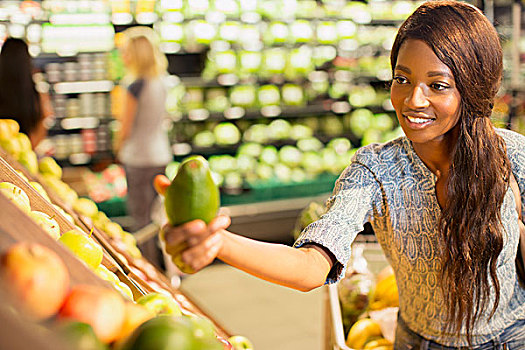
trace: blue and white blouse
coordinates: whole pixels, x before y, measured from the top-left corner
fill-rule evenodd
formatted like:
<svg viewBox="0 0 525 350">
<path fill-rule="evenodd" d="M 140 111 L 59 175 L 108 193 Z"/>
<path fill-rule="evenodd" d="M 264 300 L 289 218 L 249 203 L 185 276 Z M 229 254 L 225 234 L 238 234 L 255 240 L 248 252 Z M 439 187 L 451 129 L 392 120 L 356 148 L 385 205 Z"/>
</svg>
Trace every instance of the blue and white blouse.
<svg viewBox="0 0 525 350">
<path fill-rule="evenodd" d="M 358 150 L 351 162 L 336 182 L 333 195 L 327 202 L 328 211 L 322 218 L 307 227 L 293 246 L 298 247 L 310 242 L 318 243 L 331 251 L 337 260 L 327 279 L 327 283 L 333 283 L 343 276 L 351 251 L 351 244 L 366 222 L 370 222 L 387 259 L 395 270 L 399 293 L 400 313 L 407 324 L 413 331 L 426 338 L 448 346 L 467 346 L 466 337 L 458 338 L 450 334 L 443 334 L 445 322 L 443 298 L 439 284 L 440 257 L 439 236 L 437 226 L 441 211 L 435 192 L 437 177 L 428 169 L 415 152 L 410 141 L 405 136 L 384 144 L 372 144 Z M 498 259 L 497 272 L 501 287 L 500 302 L 495 314 L 491 319 L 487 320 L 491 307 L 490 303 L 483 318 L 473 329 L 473 345 L 481 344 L 490 340 L 519 319 L 525 319 L 525 290 L 519 285 L 515 268 L 515 260 L 519 238 L 518 215 L 513 194 L 509 187 L 501 209 L 501 217 L 505 232 L 503 249 Z M 498 133 L 505 139 L 513 173 L 520 187 L 522 206 L 525 202 L 525 137 L 512 131 L 498 129 Z"/>
</svg>

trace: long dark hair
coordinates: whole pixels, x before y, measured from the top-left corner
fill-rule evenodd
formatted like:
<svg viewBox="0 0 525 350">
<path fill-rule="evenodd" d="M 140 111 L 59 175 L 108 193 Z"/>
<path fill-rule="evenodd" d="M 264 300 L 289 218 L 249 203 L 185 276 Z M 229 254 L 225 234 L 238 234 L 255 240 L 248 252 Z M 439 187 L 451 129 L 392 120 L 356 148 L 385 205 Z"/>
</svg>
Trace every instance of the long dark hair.
<svg viewBox="0 0 525 350">
<path fill-rule="evenodd" d="M 7 118 L 16 120 L 20 126 L 20 131 L 28 135 L 33 131 L 40 121 L 42 117 L 39 95 L 35 87 L 32 77 L 32 63 L 31 58 L 28 52 L 28 46 L 23 40 L 14 38 L 8 38 L 2 46 L 0 54 L 0 118 Z"/>
<path fill-rule="evenodd" d="M 463 325 L 466 329 L 467 340 L 471 342 L 471 330 L 489 304 L 490 287 L 489 276 L 494 288 L 496 297 L 490 313 L 491 318 L 499 304 L 500 286 L 496 272 L 497 260 L 503 246 L 503 233 L 500 210 L 507 189 L 510 172 L 510 162 L 507 156 L 504 140 L 496 133 L 490 119 L 494 98 L 501 82 L 502 70 L 502 51 L 498 35 L 493 26 L 479 10 L 468 4 L 452 1 L 425 2 L 403 23 L 397 35 L 391 54 L 392 69 L 395 68 L 400 47 L 408 39 L 422 40 L 431 47 L 436 55 L 452 72 L 461 97 L 458 140 L 454 150 L 447 187 L 447 200 L 439 222 L 442 246 L 441 284 L 447 313 L 447 330 L 459 335 Z"/>
</svg>

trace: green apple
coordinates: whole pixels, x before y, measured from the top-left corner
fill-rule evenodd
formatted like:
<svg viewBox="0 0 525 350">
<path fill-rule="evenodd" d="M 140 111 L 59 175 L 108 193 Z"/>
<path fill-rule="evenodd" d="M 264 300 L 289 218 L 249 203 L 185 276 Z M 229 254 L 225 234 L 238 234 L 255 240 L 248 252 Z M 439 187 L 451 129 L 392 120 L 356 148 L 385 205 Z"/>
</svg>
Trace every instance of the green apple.
<svg viewBox="0 0 525 350">
<path fill-rule="evenodd" d="M 29 214 L 31 218 L 53 238 L 56 240 L 58 240 L 60 236 L 60 228 L 56 220 L 45 213 L 38 211 L 31 211 Z"/>
<path fill-rule="evenodd" d="M 19 163 L 25 167 L 31 174 L 35 174 L 38 173 L 38 161 L 35 152 L 30 149 L 29 150 L 25 150 L 19 153 L 18 158 Z"/>
<path fill-rule="evenodd" d="M 73 209 L 79 213 L 80 214 L 88 217 L 91 218 L 95 217 L 98 212 L 98 208 L 95 203 L 91 200 L 87 198 L 77 198 L 73 204 Z"/>
<path fill-rule="evenodd" d="M 115 289 L 119 292 L 126 298 L 133 301 L 133 294 L 130 288 L 123 282 L 119 281 L 118 283 L 114 284 Z"/>
<path fill-rule="evenodd" d="M 150 293 L 141 297 L 136 301 L 136 303 L 145 306 L 149 310 L 156 315 L 163 315 L 178 316 L 182 315 L 182 313 L 179 305 L 172 297 L 159 293 Z"/>
<path fill-rule="evenodd" d="M 51 201 L 47 193 L 40 183 L 33 181 L 29 181 L 29 184 L 45 199 L 49 202 L 51 202 Z"/>
<path fill-rule="evenodd" d="M 66 212 L 60 206 L 53 204 L 53 207 L 65 217 L 70 223 L 75 224 L 73 217 Z"/>
<path fill-rule="evenodd" d="M 21 152 L 28 151 L 32 150 L 32 147 L 31 142 L 29 138 L 26 134 L 20 133 L 19 132 L 16 136 L 16 140 L 17 140 L 20 146 L 20 150 Z"/>
<path fill-rule="evenodd" d="M 85 234 L 74 229 L 66 232 L 60 237 L 58 241 L 65 245 L 69 250 L 81 260 L 85 262 L 90 268 L 95 269 L 99 266 L 102 261 L 103 257 L 103 252 L 101 246 L 96 243 L 89 237 Z"/>
<path fill-rule="evenodd" d="M 105 225 L 110 221 L 106 214 L 104 212 L 100 211 L 98 211 L 96 215 L 93 217 L 92 218 L 94 226 L 99 229 L 104 231 Z"/>
<path fill-rule="evenodd" d="M 235 350 L 252 350 L 255 348 L 254 347 L 250 340 L 243 336 L 239 335 L 233 335 L 235 336 L 231 336 L 228 340 Z"/>
<path fill-rule="evenodd" d="M 0 147 L 1 147 L 8 153 L 13 156 L 13 157 L 18 158 L 19 153 L 21 152 L 21 148 L 20 144 L 17 139 L 17 138 L 14 137 L 0 140 Z"/>
<path fill-rule="evenodd" d="M 108 221 L 104 226 L 104 232 L 106 232 L 106 234 L 112 238 L 119 239 L 121 239 L 124 233 L 124 232 L 121 226 L 117 223 L 110 221 Z"/>
<path fill-rule="evenodd" d="M 95 268 L 94 272 L 102 279 L 111 283 L 116 284 L 120 282 L 120 281 L 116 274 L 112 272 L 103 265 L 101 264 Z"/>
<path fill-rule="evenodd" d="M 62 170 L 61 168 L 52 157 L 44 157 L 40 159 L 39 164 L 39 171 L 43 174 L 47 174 L 59 179 L 63 178 L 62 177 Z"/>
<path fill-rule="evenodd" d="M 22 189 L 15 185 L 11 183 L 7 182 L 0 182 L 0 191 L 9 199 L 23 211 L 29 213 L 31 210 L 29 197 L 27 195 Z"/>
</svg>

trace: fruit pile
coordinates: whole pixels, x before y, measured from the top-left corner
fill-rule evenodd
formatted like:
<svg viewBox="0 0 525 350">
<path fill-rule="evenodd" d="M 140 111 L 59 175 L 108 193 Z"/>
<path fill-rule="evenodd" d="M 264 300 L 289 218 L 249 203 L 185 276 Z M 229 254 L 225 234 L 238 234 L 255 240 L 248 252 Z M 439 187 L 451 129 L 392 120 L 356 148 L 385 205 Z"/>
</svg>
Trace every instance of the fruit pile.
<svg viewBox="0 0 525 350">
<path fill-rule="evenodd" d="M 69 250 L 76 259 L 76 264 L 86 270 L 81 272 L 87 276 L 70 275 L 75 269 L 65 264 L 54 250 L 32 241 L 22 241 L 9 247 L 3 246 L 0 268 L 0 288 L 6 287 L 15 301 L 21 305 L 19 309 L 24 316 L 56 330 L 74 343 L 73 348 L 84 349 L 81 345 L 89 338 L 90 349 L 105 349 L 109 346 L 113 349 L 165 349 L 172 348 L 193 350 L 206 349 L 236 349 L 250 342 L 243 337 L 233 337 L 231 343 L 217 332 L 212 322 L 194 312 L 196 308 L 181 295 L 168 291 L 169 286 L 160 279 L 148 279 L 157 273 L 148 262 L 141 258 L 132 235 L 123 231 L 119 225 L 110 221 L 91 200 L 78 197 L 75 191 L 61 180 L 61 169 L 53 159 L 44 157 L 28 172 L 20 166 L 21 154 L 9 152 L 9 156 L 0 148 L 2 166 L 0 170 L 0 193 L 20 209 L 16 211 L 35 222 L 34 228 L 28 227 L 30 231 L 37 231 L 37 225 L 42 228 L 42 239 L 47 240 L 45 232 L 58 244 Z M 25 140 L 18 131 L 17 124 L 11 121 L 0 120 L 0 139 Z M 122 250 L 109 250 L 113 246 L 101 245 L 101 236 L 93 231 L 101 228 L 114 244 L 120 242 Z M 29 154 L 35 154 L 26 144 L 22 149 Z M 120 269 L 131 271 L 126 276 Z M 135 262 L 135 266 L 125 264 L 130 261 Z M 133 258 L 124 257 L 120 252 L 127 254 Z M 11 165 L 21 171 L 13 171 Z M 99 283 L 90 284 L 93 279 Z"/>
<path fill-rule="evenodd" d="M 3 253 L 0 268 L 1 281 L 13 298 L 19 305 L 23 316 L 49 327 L 57 332 L 64 341 L 74 349 L 109 349 L 129 350 L 150 349 L 212 350 L 235 349 L 228 341 L 216 336 L 214 326 L 209 320 L 197 315 L 188 313 L 183 315 L 180 307 L 172 298 L 160 293 L 153 293 L 143 296 L 136 301 L 125 299 L 109 287 L 81 284 L 70 286 L 71 279 L 68 269 L 60 257 L 52 250 L 40 244 L 27 242 L 20 242 L 11 246 Z"/>
<path fill-rule="evenodd" d="M 367 269 L 367 263 L 363 255 L 363 246 L 353 245 L 353 256 L 345 275 L 338 285 L 339 296 L 346 338 L 346 345 L 353 349 L 380 350 L 391 350 L 395 327 L 391 315 L 397 315 L 397 309 L 399 305 L 397 285 L 393 271 L 389 265 L 375 276 Z"/>
</svg>

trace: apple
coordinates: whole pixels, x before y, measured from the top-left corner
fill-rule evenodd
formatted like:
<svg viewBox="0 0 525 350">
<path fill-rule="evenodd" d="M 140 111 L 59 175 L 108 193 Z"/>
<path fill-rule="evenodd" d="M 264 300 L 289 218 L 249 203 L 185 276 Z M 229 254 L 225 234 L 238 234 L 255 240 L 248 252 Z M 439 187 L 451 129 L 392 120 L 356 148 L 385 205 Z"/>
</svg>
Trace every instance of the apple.
<svg viewBox="0 0 525 350">
<path fill-rule="evenodd" d="M 228 338 L 228 342 L 232 345 L 234 350 L 252 350 L 255 348 L 254 347 L 250 340 L 245 337 L 241 335 L 235 335 Z"/>
<path fill-rule="evenodd" d="M 19 125 L 15 120 L 9 119 L 1 119 L 0 122 L 0 140 L 2 140 L 14 137 L 19 131 Z"/>
<path fill-rule="evenodd" d="M 73 209 L 79 213 L 79 214 L 92 218 L 96 216 L 98 212 L 98 208 L 96 204 L 91 200 L 87 198 L 77 198 L 73 204 Z"/>
<path fill-rule="evenodd" d="M 38 161 L 35 152 L 31 149 L 27 150 L 24 150 L 20 152 L 17 159 L 18 159 L 19 163 L 25 167 L 31 174 L 37 174 L 38 172 Z"/>
<path fill-rule="evenodd" d="M 145 306 L 149 310 L 156 315 L 163 315 L 178 316 L 182 315 L 182 313 L 179 304 L 172 298 L 166 295 L 159 293 L 150 293 L 139 298 L 136 303 Z"/>
<path fill-rule="evenodd" d="M 31 211 L 29 214 L 31 218 L 53 238 L 57 241 L 60 237 L 60 228 L 56 220 L 45 213 L 38 211 Z"/>
<path fill-rule="evenodd" d="M 123 282 L 122 281 L 118 281 L 120 282 L 114 284 L 115 289 L 120 293 L 121 293 L 123 297 L 131 301 L 133 301 L 134 300 L 132 291 L 131 291 L 130 287 Z"/>
<path fill-rule="evenodd" d="M 45 319 L 55 314 L 60 308 L 66 297 L 69 287 L 69 274 L 65 265 L 58 255 L 53 251 L 46 247 L 35 243 L 21 242 L 10 247 L 2 257 L 1 262 L 1 274 L 6 285 L 21 302 L 23 309 L 33 318 L 39 320 Z"/>
<path fill-rule="evenodd" d="M 58 320 L 64 320 L 71 319 L 87 323 L 92 327 L 95 333 L 100 340 L 105 343 L 110 343 L 118 337 L 125 317 L 125 308 L 123 299 L 113 290 L 98 286 L 86 285 L 77 285 L 71 290 L 58 314 Z"/>
<path fill-rule="evenodd" d="M 123 324 L 117 339 L 124 339 L 129 335 L 139 326 L 143 323 L 155 316 L 152 312 L 145 307 L 141 305 L 130 302 L 125 302 L 125 315 Z"/>
<path fill-rule="evenodd" d="M 116 222 L 108 221 L 104 226 L 104 231 L 110 237 L 116 239 L 121 239 L 122 236 L 124 232 L 123 228 L 117 223 Z"/>
<path fill-rule="evenodd" d="M 31 151 L 32 149 L 31 141 L 27 135 L 23 133 L 18 133 L 16 136 L 16 140 L 17 140 L 20 146 L 20 152 Z"/>
<path fill-rule="evenodd" d="M 29 181 L 29 184 L 45 199 L 49 202 L 51 202 L 51 201 L 46 191 L 42 186 L 40 183 L 33 181 Z"/>
<path fill-rule="evenodd" d="M 103 257 L 103 251 L 100 245 L 95 242 L 89 237 L 85 234 L 74 229 L 66 232 L 57 240 L 64 245 L 75 255 L 81 260 L 85 262 L 90 268 L 95 269 L 99 266 L 102 261 Z"/>
<path fill-rule="evenodd" d="M 31 210 L 29 197 L 27 195 L 22 189 L 15 185 L 11 183 L 7 182 L 0 182 L 0 190 L 4 195 L 18 206 L 23 212 L 29 213 Z"/>
<path fill-rule="evenodd" d="M 58 179 L 62 179 L 62 169 L 56 162 L 52 157 L 44 157 L 40 159 L 38 166 L 41 173 L 50 175 Z"/>
<path fill-rule="evenodd" d="M 72 216 L 67 213 L 64 209 L 57 205 L 53 204 L 53 207 L 65 217 L 65 219 L 69 221 L 70 223 L 75 224 L 75 222 Z"/>
<path fill-rule="evenodd" d="M 21 151 L 21 147 L 16 137 L 10 137 L 12 138 L 2 139 L 0 141 L 0 145 L 5 151 L 11 155 L 16 158 L 18 158 L 18 156 Z"/>
<path fill-rule="evenodd" d="M 98 276 L 104 280 L 109 282 L 115 284 L 119 283 L 120 281 L 116 274 L 112 272 L 103 265 L 101 263 L 100 265 L 96 267 L 94 271 Z"/>
<path fill-rule="evenodd" d="M 56 326 L 56 330 L 61 339 L 63 339 L 70 349 L 81 350 L 108 350 L 107 346 L 99 340 L 90 324 L 77 321 L 67 321 L 65 322 L 61 322 Z"/>
</svg>

